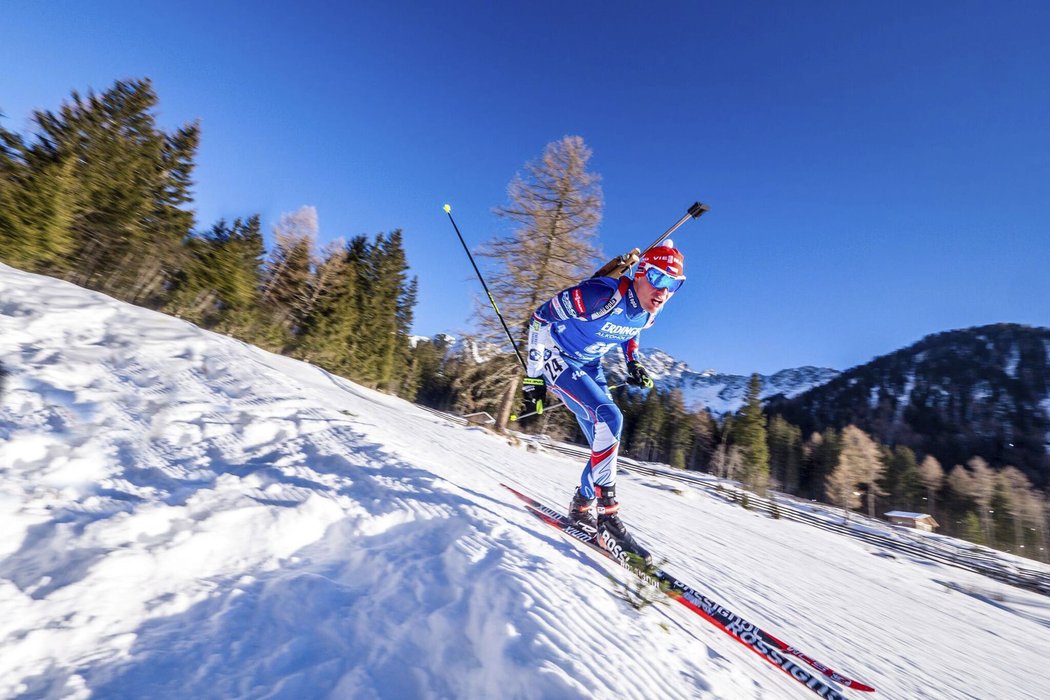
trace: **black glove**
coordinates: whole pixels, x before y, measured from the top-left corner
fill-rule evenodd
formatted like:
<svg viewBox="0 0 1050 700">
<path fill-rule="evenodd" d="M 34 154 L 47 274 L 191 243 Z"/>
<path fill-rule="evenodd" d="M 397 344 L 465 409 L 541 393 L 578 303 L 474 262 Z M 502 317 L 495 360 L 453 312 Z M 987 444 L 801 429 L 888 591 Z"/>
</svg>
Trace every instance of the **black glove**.
<svg viewBox="0 0 1050 700">
<path fill-rule="evenodd" d="M 631 361 L 627 363 L 628 376 L 625 382 L 639 387 L 648 388 L 652 388 L 654 384 L 653 380 L 643 366 L 637 361 Z"/>
<path fill-rule="evenodd" d="M 544 377 L 526 377 L 523 381 L 523 389 L 524 401 L 522 414 L 533 413 L 542 414 L 547 393 L 546 383 Z"/>
</svg>

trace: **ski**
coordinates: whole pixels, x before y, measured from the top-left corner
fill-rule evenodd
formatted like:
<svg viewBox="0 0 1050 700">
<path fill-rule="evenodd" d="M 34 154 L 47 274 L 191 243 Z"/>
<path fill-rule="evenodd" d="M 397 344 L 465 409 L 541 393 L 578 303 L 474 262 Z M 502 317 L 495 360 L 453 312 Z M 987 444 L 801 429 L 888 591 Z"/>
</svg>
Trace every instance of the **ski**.
<svg viewBox="0 0 1050 700">
<path fill-rule="evenodd" d="M 626 557 L 616 557 L 599 545 L 593 536 L 572 526 L 567 517 L 554 509 L 506 484 L 501 485 L 524 502 L 528 511 L 544 522 L 631 572 L 645 583 L 656 588 L 715 626 L 823 698 L 846 698 L 837 689 L 825 684 L 820 678 L 792 659 L 799 659 L 832 681 L 850 689 L 865 692 L 874 692 L 874 688 L 839 673 L 738 616 L 660 568 L 652 567 L 646 568 L 633 563 Z"/>
</svg>

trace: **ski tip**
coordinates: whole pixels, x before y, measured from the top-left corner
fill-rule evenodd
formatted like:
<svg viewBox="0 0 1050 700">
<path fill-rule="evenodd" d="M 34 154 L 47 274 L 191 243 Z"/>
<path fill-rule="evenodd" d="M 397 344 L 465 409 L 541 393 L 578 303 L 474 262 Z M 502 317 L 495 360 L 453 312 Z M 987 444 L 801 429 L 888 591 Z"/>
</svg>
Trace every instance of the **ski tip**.
<svg viewBox="0 0 1050 700">
<path fill-rule="evenodd" d="M 451 208 L 450 204 L 444 204 L 443 206 L 443 210 L 447 213 L 451 213 Z"/>
<path fill-rule="evenodd" d="M 520 496 L 524 495 L 519 491 L 513 487 L 505 483 L 501 482 L 500 485 L 501 486 L 509 491 L 514 494 Z"/>
</svg>

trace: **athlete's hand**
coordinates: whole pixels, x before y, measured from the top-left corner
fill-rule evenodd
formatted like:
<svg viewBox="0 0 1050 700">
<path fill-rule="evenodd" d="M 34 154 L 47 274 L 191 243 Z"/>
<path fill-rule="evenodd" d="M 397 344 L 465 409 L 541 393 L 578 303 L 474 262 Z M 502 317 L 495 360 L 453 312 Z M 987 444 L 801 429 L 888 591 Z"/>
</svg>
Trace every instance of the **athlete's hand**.
<svg viewBox="0 0 1050 700">
<path fill-rule="evenodd" d="M 639 387 L 648 388 L 652 388 L 654 384 L 653 380 L 643 366 L 637 361 L 632 361 L 627 363 L 628 376 L 626 380 L 628 384 L 631 384 Z"/>
<path fill-rule="evenodd" d="M 547 393 L 545 379 L 542 377 L 526 377 L 523 381 L 523 389 L 524 401 L 522 415 L 530 413 L 542 414 Z"/>
</svg>

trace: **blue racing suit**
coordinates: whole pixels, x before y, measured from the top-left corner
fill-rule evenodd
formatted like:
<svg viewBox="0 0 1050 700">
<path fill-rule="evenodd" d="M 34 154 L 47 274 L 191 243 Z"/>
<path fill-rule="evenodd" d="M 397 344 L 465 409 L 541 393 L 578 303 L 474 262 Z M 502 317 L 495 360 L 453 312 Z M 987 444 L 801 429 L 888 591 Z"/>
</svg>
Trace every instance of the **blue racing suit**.
<svg viewBox="0 0 1050 700">
<path fill-rule="evenodd" d="M 631 278 L 622 277 L 618 280 L 598 276 L 558 293 L 534 312 L 529 328 L 527 375 L 534 377 L 543 376 L 548 387 L 561 398 L 576 417 L 591 446 L 592 454 L 581 475 L 580 495 L 589 499 L 595 498 L 595 486 L 610 487 L 615 484 L 618 451 L 623 422 L 622 414 L 610 395 L 601 362 L 602 357 L 615 346 L 620 346 L 627 362 L 633 361 L 639 333 L 653 324 L 656 316 L 642 309 Z"/>
</svg>

